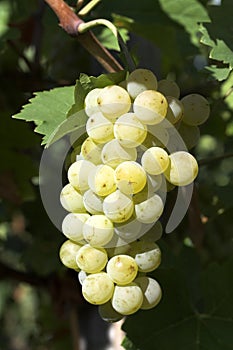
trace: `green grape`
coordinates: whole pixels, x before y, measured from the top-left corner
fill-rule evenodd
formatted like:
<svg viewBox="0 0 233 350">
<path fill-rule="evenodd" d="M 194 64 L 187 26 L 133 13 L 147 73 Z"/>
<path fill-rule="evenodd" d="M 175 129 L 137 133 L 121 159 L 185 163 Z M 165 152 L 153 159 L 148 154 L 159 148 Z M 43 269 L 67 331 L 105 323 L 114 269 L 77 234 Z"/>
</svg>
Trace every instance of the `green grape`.
<svg viewBox="0 0 233 350">
<path fill-rule="evenodd" d="M 116 168 L 118 165 L 124 161 L 131 161 L 129 160 L 135 161 L 137 158 L 137 152 L 136 148 L 129 148 L 123 147 L 120 142 L 116 139 L 113 139 L 104 145 L 101 155 L 102 161 L 103 163 L 112 167 L 112 168 Z"/>
<path fill-rule="evenodd" d="M 153 72 L 147 69 L 143 69 L 139 68 L 130 73 L 128 78 L 126 87 L 128 92 L 132 99 L 134 99 L 142 92 L 146 90 L 157 90 L 157 79 Z"/>
<path fill-rule="evenodd" d="M 107 303 L 100 305 L 99 304 L 98 310 L 100 317 L 105 321 L 111 323 L 120 321 L 124 316 L 116 311 L 113 307 L 111 301 L 108 301 Z"/>
<path fill-rule="evenodd" d="M 147 133 L 147 127 L 142 123 L 139 120 L 134 113 L 127 113 L 118 118 L 114 125 L 114 134 L 115 138 L 119 141 L 122 146 L 130 148 L 134 148 L 140 145 L 145 140 Z"/>
<path fill-rule="evenodd" d="M 94 214 L 102 214 L 103 212 L 103 199 L 90 189 L 86 191 L 83 196 L 83 202 L 86 209 L 89 213 Z"/>
<path fill-rule="evenodd" d="M 184 111 L 183 104 L 176 98 L 171 96 L 167 96 L 168 107 L 166 116 L 166 120 L 168 120 L 168 125 L 171 126 L 177 123 L 183 117 Z"/>
<path fill-rule="evenodd" d="M 160 302 L 162 295 L 162 291 L 160 286 L 158 282 L 154 279 L 153 278 L 144 276 L 145 277 L 139 277 L 135 279 L 135 283 L 138 284 L 141 289 L 143 293 L 143 302 L 141 306 L 141 310 L 146 310 L 150 309 L 154 307 Z"/>
<path fill-rule="evenodd" d="M 66 184 L 68 185 L 65 185 L 60 194 L 60 201 L 63 208 L 70 212 L 79 213 L 86 212 L 86 210 L 84 206 L 83 199 L 82 195 L 70 184 Z"/>
<path fill-rule="evenodd" d="M 60 248 L 59 254 L 62 264 L 71 269 L 78 271 L 80 270 L 76 262 L 76 256 L 79 250 L 82 246 L 81 244 L 76 243 L 69 240 L 66 240 L 62 245 Z"/>
<path fill-rule="evenodd" d="M 163 202 L 160 196 L 156 194 L 153 195 L 153 196 L 138 204 L 135 204 L 135 211 L 137 220 L 141 222 L 146 224 L 155 222 L 158 220 L 162 213 L 164 208 Z"/>
<path fill-rule="evenodd" d="M 104 269 L 105 266 L 108 260 L 107 251 L 103 248 L 101 248 L 93 247 L 88 244 L 87 244 L 82 247 L 79 250 L 76 256 L 76 261 L 79 268 L 87 273 L 97 273 Z"/>
<path fill-rule="evenodd" d="M 88 275 L 85 271 L 81 270 L 80 272 L 79 270 L 78 277 L 79 283 L 82 285 L 84 281 Z"/>
<path fill-rule="evenodd" d="M 84 102 L 84 106 L 86 114 L 90 117 L 94 114 L 99 111 L 99 107 L 97 102 L 97 98 L 99 94 L 102 89 L 98 88 L 96 88 L 92 90 L 86 95 Z"/>
<path fill-rule="evenodd" d="M 163 229 L 161 224 L 160 221 L 157 221 L 150 229 L 149 231 L 148 231 L 143 235 L 139 238 L 139 240 L 147 242 L 155 242 L 157 241 L 162 237 Z"/>
<path fill-rule="evenodd" d="M 131 101 L 130 97 L 128 93 L 125 89 L 121 87 L 116 85 L 111 85 L 113 86 L 108 86 L 102 89 L 102 90 L 98 96 L 97 101 L 100 109 L 103 114 L 109 119 L 113 121 L 118 117 L 123 114 L 127 113 L 130 109 L 131 105 Z"/>
<path fill-rule="evenodd" d="M 136 162 L 132 161 L 126 161 L 117 166 L 115 170 L 115 181 L 117 186 L 120 191 L 126 194 L 134 194 L 139 192 L 145 187 L 147 179 L 145 170 L 143 169 L 141 165 Z"/>
<path fill-rule="evenodd" d="M 143 294 L 141 288 L 135 283 L 133 282 L 125 286 L 115 286 L 115 287 L 112 299 L 112 305 L 115 310 L 119 313 L 123 315 L 130 315 L 138 311 L 140 308 L 143 302 Z"/>
<path fill-rule="evenodd" d="M 84 297 L 88 302 L 92 304 L 99 305 L 103 304 L 110 300 L 113 294 L 114 290 L 114 284 L 108 275 L 104 272 L 98 272 L 100 273 L 91 274 L 87 276 L 83 282 L 82 287 L 82 293 Z"/>
<path fill-rule="evenodd" d="M 167 152 L 163 149 L 159 147 L 151 147 L 144 152 L 141 159 L 141 163 L 143 168 L 148 174 L 153 175 L 157 175 L 161 174 L 165 171 L 168 166 L 170 161 Z"/>
<path fill-rule="evenodd" d="M 116 190 L 115 174 L 114 169 L 107 165 L 99 165 L 91 172 L 90 173 L 88 177 L 88 184 L 92 191 L 96 193 L 97 195 L 102 196 L 106 196 Z"/>
<path fill-rule="evenodd" d="M 77 213 L 69 213 L 64 219 L 62 223 L 62 231 L 65 236 L 71 240 L 75 242 L 79 242 L 83 240 L 84 239 L 82 229 L 83 231 L 83 225 L 85 222 L 90 216 L 89 214 Z"/>
<path fill-rule="evenodd" d="M 113 131 L 113 123 L 106 118 L 101 112 L 98 112 L 94 114 L 87 120 L 86 126 L 86 130 L 88 135 L 94 142 L 102 144 L 107 142 L 114 138 Z"/>
<path fill-rule="evenodd" d="M 123 255 L 117 255 L 113 257 L 108 261 L 106 269 L 107 273 L 113 281 L 115 283 L 118 285 L 126 285 L 130 283 L 134 280 L 136 276 L 138 271 L 138 267 L 135 261 L 131 256 L 121 254 Z"/>
<path fill-rule="evenodd" d="M 146 90 L 137 96 L 134 102 L 133 107 L 134 112 L 139 120 L 143 123 L 145 124 L 154 125 L 160 123 L 165 117 L 167 113 L 168 105 L 166 98 L 160 93 L 158 91 L 150 90 Z"/>
<path fill-rule="evenodd" d="M 192 125 L 200 125 L 204 123 L 208 118 L 210 113 L 210 109 L 209 102 L 202 96 L 198 94 L 189 94 L 181 99 L 184 109 L 183 121 L 185 124 Z"/>
<path fill-rule="evenodd" d="M 133 242 L 131 245 L 131 249 L 128 254 L 130 254 L 135 260 L 138 266 L 138 270 L 141 272 L 150 272 L 154 270 L 160 265 L 161 261 L 161 251 L 157 244 L 153 242 L 139 241 L 137 242 Z"/>
<path fill-rule="evenodd" d="M 81 147 L 81 156 L 85 159 L 93 163 L 93 164 L 98 165 L 102 163 L 101 157 L 101 153 L 103 148 L 103 145 L 101 144 L 96 144 L 89 136 L 83 143 Z"/>
<path fill-rule="evenodd" d="M 112 238 L 114 233 L 114 230 L 112 222 L 104 215 L 93 215 L 84 223 L 83 230 L 83 234 L 84 238 L 90 245 L 98 247 L 102 247 L 104 246 L 111 241 Z"/>
<path fill-rule="evenodd" d="M 194 126 L 188 125 L 182 122 L 179 126 L 178 131 L 181 137 L 186 145 L 187 149 L 191 149 L 196 146 L 200 138 L 200 130 L 198 126 Z"/>
<path fill-rule="evenodd" d="M 165 79 L 161 79 L 163 80 L 158 81 L 158 91 L 162 93 L 165 96 L 171 96 L 176 98 L 179 99 L 180 95 L 180 89 L 176 82 Z"/>
<path fill-rule="evenodd" d="M 89 188 L 88 183 L 88 175 L 94 170 L 96 166 L 92 163 L 86 160 L 78 160 L 69 167 L 67 175 L 70 183 L 74 188 L 82 192 L 87 190 Z"/>
<path fill-rule="evenodd" d="M 170 164 L 168 168 L 166 169 L 165 174 L 166 177 L 168 181 L 172 184 L 176 186 L 185 186 L 193 182 L 195 179 L 198 173 L 198 164 L 196 160 L 190 153 L 183 151 L 178 151 L 169 155 L 170 160 Z"/>
<path fill-rule="evenodd" d="M 112 193 L 105 198 L 103 202 L 103 210 L 105 215 L 113 222 L 119 223 L 127 221 L 132 215 L 134 210 L 134 207 L 132 199 L 117 189 L 116 191 Z"/>
</svg>

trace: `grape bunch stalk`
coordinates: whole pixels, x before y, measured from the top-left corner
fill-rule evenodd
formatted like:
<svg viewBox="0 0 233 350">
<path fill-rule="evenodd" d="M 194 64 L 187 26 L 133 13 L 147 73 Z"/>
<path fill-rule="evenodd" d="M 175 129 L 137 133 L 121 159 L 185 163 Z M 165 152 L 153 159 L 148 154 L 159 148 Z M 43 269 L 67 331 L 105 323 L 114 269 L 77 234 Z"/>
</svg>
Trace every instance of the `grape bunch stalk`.
<svg viewBox="0 0 233 350">
<path fill-rule="evenodd" d="M 158 281 L 151 277 L 150 273 L 159 267 L 161 260 L 161 251 L 156 242 L 162 235 L 162 226 L 159 220 L 164 210 L 164 194 L 177 186 L 185 186 L 191 184 L 198 174 L 198 163 L 189 150 L 197 143 L 199 135 L 199 126 L 207 120 L 210 110 L 208 101 L 200 94 L 191 94 L 180 99 L 180 89 L 176 83 L 165 79 L 158 81 L 153 72 L 146 69 L 136 69 L 127 76 L 126 80 L 119 84 L 93 89 L 86 95 L 84 103 L 87 116 L 86 129 L 87 136 L 81 146 L 75 146 L 71 156 L 73 162 L 69 167 L 67 175 L 69 183 L 62 189 L 60 196 L 61 205 L 69 212 L 62 222 L 62 231 L 67 238 L 60 249 L 60 259 L 65 266 L 78 271 L 79 280 L 82 285 L 82 294 L 89 303 L 99 306 L 99 313 L 104 320 L 114 322 L 141 309 L 146 310 L 155 307 L 161 299 L 162 290 Z M 178 131 L 187 149 L 177 149 L 173 138 L 174 130 Z"/>
</svg>

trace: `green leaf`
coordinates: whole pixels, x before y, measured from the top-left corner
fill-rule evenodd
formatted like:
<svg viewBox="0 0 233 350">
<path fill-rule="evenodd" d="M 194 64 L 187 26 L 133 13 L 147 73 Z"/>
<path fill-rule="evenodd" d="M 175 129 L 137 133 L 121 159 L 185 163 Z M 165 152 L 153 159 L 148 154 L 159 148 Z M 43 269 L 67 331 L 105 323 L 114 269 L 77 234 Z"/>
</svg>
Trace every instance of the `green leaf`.
<svg viewBox="0 0 233 350">
<path fill-rule="evenodd" d="M 85 74 L 81 74 L 79 80 L 82 87 L 85 90 L 86 94 L 90 91 L 95 88 L 102 88 L 106 86 L 117 84 L 118 84 L 125 79 L 126 75 L 126 71 L 122 70 L 122 71 L 116 73 L 102 74 L 100 76 L 96 77 L 92 76 L 89 76 Z"/>
<path fill-rule="evenodd" d="M 103 45 L 105 47 L 110 50 L 120 51 L 120 48 L 118 43 L 116 39 L 113 35 L 108 28 L 104 28 L 98 36 L 98 38 Z M 124 42 L 127 42 L 129 39 L 128 29 L 122 28 L 118 29 L 118 30 Z"/>
<path fill-rule="evenodd" d="M 210 65 L 212 66 L 207 66 L 206 69 L 207 70 L 211 72 L 213 77 L 217 80 L 220 81 L 226 80 L 229 75 L 230 71 L 230 69 L 228 68 L 220 68 L 215 65 Z"/>
</svg>

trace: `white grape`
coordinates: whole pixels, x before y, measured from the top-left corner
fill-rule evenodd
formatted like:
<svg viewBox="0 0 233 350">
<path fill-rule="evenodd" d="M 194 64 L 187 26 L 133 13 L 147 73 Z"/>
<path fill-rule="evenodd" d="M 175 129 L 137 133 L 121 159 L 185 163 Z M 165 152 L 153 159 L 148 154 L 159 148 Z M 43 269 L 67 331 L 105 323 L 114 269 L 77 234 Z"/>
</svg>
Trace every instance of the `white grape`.
<svg viewBox="0 0 233 350">
<path fill-rule="evenodd" d="M 100 305 L 105 303 L 109 300 L 110 300 L 113 294 L 114 290 L 114 284 L 108 275 L 104 272 L 100 272 L 100 273 L 91 274 L 87 276 L 83 282 L 82 289 L 82 293 L 85 299 L 90 303 L 96 305 Z"/>
<path fill-rule="evenodd" d="M 106 268 L 107 273 L 113 281 L 115 283 L 118 285 L 126 285 L 130 283 L 134 280 L 136 276 L 138 271 L 138 267 L 135 260 L 131 256 L 127 255 L 117 255 L 113 257 L 108 261 Z"/>
<path fill-rule="evenodd" d="M 98 311 L 100 316 L 104 321 L 109 322 L 111 323 L 120 321 L 124 316 L 116 311 L 113 307 L 111 301 L 108 301 L 107 303 L 100 305 L 99 304 Z"/>
<path fill-rule="evenodd" d="M 101 155 L 102 161 L 103 163 L 112 167 L 115 168 L 121 163 L 124 161 L 131 161 L 129 160 L 135 161 L 137 158 L 137 152 L 136 148 L 127 148 L 122 145 L 117 139 L 113 139 L 104 145 Z"/>
<path fill-rule="evenodd" d="M 86 95 L 84 102 L 84 105 L 85 111 L 87 115 L 87 116 L 91 117 L 94 113 L 98 112 L 99 108 L 97 101 L 97 98 L 101 90 L 100 88 L 96 88 L 92 90 Z"/>
<path fill-rule="evenodd" d="M 210 108 L 209 103 L 206 98 L 205 99 L 202 95 L 196 94 L 189 94 L 181 99 L 184 109 L 183 122 L 189 125 L 200 125 L 204 123 L 208 118 L 210 113 Z"/>
<path fill-rule="evenodd" d="M 89 137 L 95 142 L 100 144 L 105 143 L 114 138 L 113 131 L 113 126 L 112 122 L 107 119 L 101 112 L 98 112 L 94 114 L 87 120 L 86 125 L 86 130 Z"/>
<path fill-rule="evenodd" d="M 79 268 L 87 273 L 95 273 L 99 272 L 104 269 L 105 266 L 108 260 L 107 251 L 103 248 L 101 248 L 93 247 L 88 244 L 87 244 L 82 247 L 79 250 L 76 256 L 76 261 Z"/>
<path fill-rule="evenodd" d="M 89 136 L 83 143 L 81 147 L 81 156 L 85 159 L 91 162 L 96 165 L 101 164 L 102 162 L 101 158 L 101 154 L 103 147 L 103 145 L 101 144 L 96 144 Z"/>
<path fill-rule="evenodd" d="M 143 168 L 148 174 L 153 175 L 157 175 L 161 174 L 165 171 L 168 166 L 170 161 L 167 152 L 163 149 L 159 147 L 151 147 L 144 152 L 142 156 L 141 163 Z"/>
<path fill-rule="evenodd" d="M 83 225 L 85 222 L 90 216 L 89 214 L 79 213 L 69 213 L 64 219 L 62 223 L 62 231 L 65 236 L 75 242 L 79 242 L 83 240 Z"/>
<path fill-rule="evenodd" d="M 131 101 L 130 97 L 128 93 L 125 89 L 121 87 L 116 85 L 111 85 L 113 86 L 108 86 L 102 89 L 97 99 L 98 105 L 102 113 L 108 118 L 113 121 L 118 117 L 123 114 L 128 112 L 130 109 L 131 105 Z"/>
<path fill-rule="evenodd" d="M 79 283 L 82 285 L 84 281 L 88 275 L 85 271 L 81 270 L 80 272 L 79 270 L 78 277 Z"/>
<path fill-rule="evenodd" d="M 184 109 L 182 102 L 176 98 L 171 96 L 167 96 L 168 108 L 167 110 L 166 119 L 169 123 L 168 124 L 170 127 L 175 124 L 183 117 Z"/>
<path fill-rule="evenodd" d="M 89 188 L 88 183 L 88 174 L 95 170 L 95 165 L 92 163 L 86 160 L 78 160 L 69 167 L 67 175 L 70 183 L 74 188 L 82 192 L 87 190 Z"/>
<path fill-rule="evenodd" d="M 101 247 L 105 246 L 108 242 L 110 242 L 113 236 L 114 232 L 114 230 L 112 222 L 104 215 L 93 215 L 84 223 L 83 230 L 83 234 L 84 238 L 90 245 L 94 246 Z"/>
<path fill-rule="evenodd" d="M 167 100 L 166 99 L 160 92 L 152 90 L 146 90 L 137 96 L 134 102 L 133 107 L 134 112 L 139 120 L 143 123 L 145 124 L 154 125 L 160 123 L 165 117 L 167 112 L 168 106 Z"/>
<path fill-rule="evenodd" d="M 153 195 L 153 196 L 138 204 L 135 204 L 135 211 L 137 220 L 141 222 L 146 224 L 155 222 L 158 220 L 162 213 L 164 208 L 163 202 L 160 196 L 156 194 Z"/>
<path fill-rule="evenodd" d="M 84 206 L 83 199 L 82 195 L 70 184 L 66 184 L 68 185 L 65 185 L 60 194 L 60 201 L 63 208 L 70 212 L 75 212 L 77 213 L 86 212 L 86 210 Z"/>
<path fill-rule="evenodd" d="M 163 124 L 163 122 L 159 123 L 161 124 L 151 125 L 149 125 L 147 129 L 147 136 L 143 143 L 143 146 L 147 148 L 149 148 L 155 146 L 159 147 L 164 148 L 166 147 L 169 141 L 169 133 L 167 129 Z"/>
<path fill-rule="evenodd" d="M 115 174 L 114 169 L 107 165 L 99 165 L 89 174 L 88 179 L 88 184 L 92 191 L 96 193 L 97 195 L 102 196 L 106 196 L 116 190 Z"/>
<path fill-rule="evenodd" d="M 83 194 L 83 201 L 85 208 L 89 213 L 94 214 L 102 214 L 103 212 L 103 199 L 90 189 Z"/>
<path fill-rule="evenodd" d="M 166 169 L 165 174 L 166 177 L 169 182 L 174 185 L 179 186 L 185 186 L 193 182 L 195 179 L 198 173 L 198 164 L 196 160 L 190 153 L 183 151 L 178 151 L 169 155 L 170 160 L 170 164 L 168 168 Z"/>
<path fill-rule="evenodd" d="M 112 305 L 114 309 L 118 312 L 123 315 L 130 315 L 138 311 L 140 308 L 143 302 L 143 294 L 141 288 L 135 283 L 133 282 L 125 286 L 115 286 L 115 287 L 112 299 Z"/>
<path fill-rule="evenodd" d="M 127 85 L 126 85 L 129 95 L 134 99 L 142 92 L 146 90 L 157 90 L 157 79 L 153 72 L 147 69 L 143 69 L 139 68 L 130 73 L 128 78 L 127 79 Z"/>
<path fill-rule="evenodd" d="M 112 193 L 105 198 L 103 202 L 103 210 L 105 215 L 113 222 L 119 223 L 127 221 L 131 216 L 133 214 L 134 208 L 133 202 L 131 198 L 125 195 L 125 194 L 118 190 L 116 190 L 116 191 Z"/>
<path fill-rule="evenodd" d="M 81 244 L 76 243 L 69 240 L 68 240 L 64 242 L 60 248 L 59 254 L 61 262 L 67 267 L 74 270 L 78 271 L 80 270 L 76 262 L 76 256 L 79 250 L 82 246 Z"/>
<path fill-rule="evenodd" d="M 129 243 L 135 241 L 139 236 L 141 232 L 142 224 L 143 223 L 141 223 L 133 217 L 133 219 L 126 222 L 127 223 L 115 225 L 115 230 L 116 234 L 122 238 Z"/>
<path fill-rule="evenodd" d="M 140 241 L 138 242 L 133 242 L 131 245 L 131 249 L 129 253 L 135 260 L 138 266 L 138 270 L 141 272 L 150 272 L 154 270 L 160 265 L 161 261 L 161 251 L 159 247 L 156 243 L 152 242 Z"/>
<path fill-rule="evenodd" d="M 143 277 L 139 277 L 135 279 L 135 283 L 138 284 L 141 289 L 143 293 L 143 302 L 141 306 L 141 310 L 146 310 L 150 309 L 154 307 L 160 302 L 162 295 L 162 291 L 160 286 L 158 282 L 154 279 L 150 277 L 145 276 Z"/>
<path fill-rule="evenodd" d="M 161 79 L 163 80 L 158 81 L 158 91 L 162 93 L 165 96 L 172 96 L 178 99 L 180 96 L 180 89 L 176 82 L 169 80 L 165 79 Z"/>
<path fill-rule="evenodd" d="M 181 137 L 186 145 L 187 149 L 191 149 L 196 146 L 200 138 L 200 131 L 199 127 L 194 125 L 195 126 L 188 125 L 182 122 L 179 126 L 178 131 Z"/>
<path fill-rule="evenodd" d="M 126 161 L 117 166 L 115 170 L 115 181 L 118 188 L 122 192 L 126 194 L 134 194 L 139 192 L 145 187 L 147 179 L 145 170 L 143 169 L 141 165 L 136 162 L 132 161 Z"/>
<path fill-rule="evenodd" d="M 147 127 L 142 123 L 141 122 L 134 113 L 127 113 L 118 118 L 114 125 L 114 135 L 117 140 L 125 147 L 132 148 L 139 146 L 145 139 L 147 134 Z"/>
</svg>

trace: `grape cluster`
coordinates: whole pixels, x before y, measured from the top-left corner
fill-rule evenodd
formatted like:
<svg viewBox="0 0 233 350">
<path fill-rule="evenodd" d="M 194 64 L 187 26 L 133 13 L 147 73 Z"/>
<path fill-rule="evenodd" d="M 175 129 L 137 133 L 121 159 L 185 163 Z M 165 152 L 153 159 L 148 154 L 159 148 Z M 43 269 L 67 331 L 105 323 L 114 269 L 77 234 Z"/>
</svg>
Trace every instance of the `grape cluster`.
<svg viewBox="0 0 233 350">
<path fill-rule="evenodd" d="M 128 75 L 127 80 L 119 84 L 94 89 L 88 93 L 85 99 L 85 111 L 88 117 L 86 128 L 87 137 L 79 148 L 74 149 L 72 156 L 75 160 L 68 169 L 68 183 L 62 190 L 60 196 L 61 205 L 70 213 L 63 219 L 62 230 L 67 239 L 60 248 L 60 258 L 64 265 L 79 272 L 79 280 L 82 285 L 82 292 L 85 299 L 92 304 L 99 305 L 99 311 L 102 318 L 109 321 L 116 321 L 141 309 L 149 309 L 157 305 L 161 299 L 162 291 L 158 282 L 147 274 L 159 266 L 161 259 L 161 250 L 155 242 L 162 236 L 162 227 L 158 220 L 163 213 L 164 205 L 163 194 L 172 187 L 189 185 L 196 178 L 198 171 L 197 161 L 188 151 L 180 150 L 170 152 L 173 129 L 178 130 L 186 143 L 188 149 L 193 147 L 198 139 L 198 125 L 203 124 L 209 115 L 209 105 L 207 100 L 199 94 L 190 94 L 179 100 L 180 92 L 177 83 L 167 80 L 157 81 L 156 75 L 146 69 L 137 69 Z M 152 225 L 154 230 L 147 231 Z"/>
</svg>

